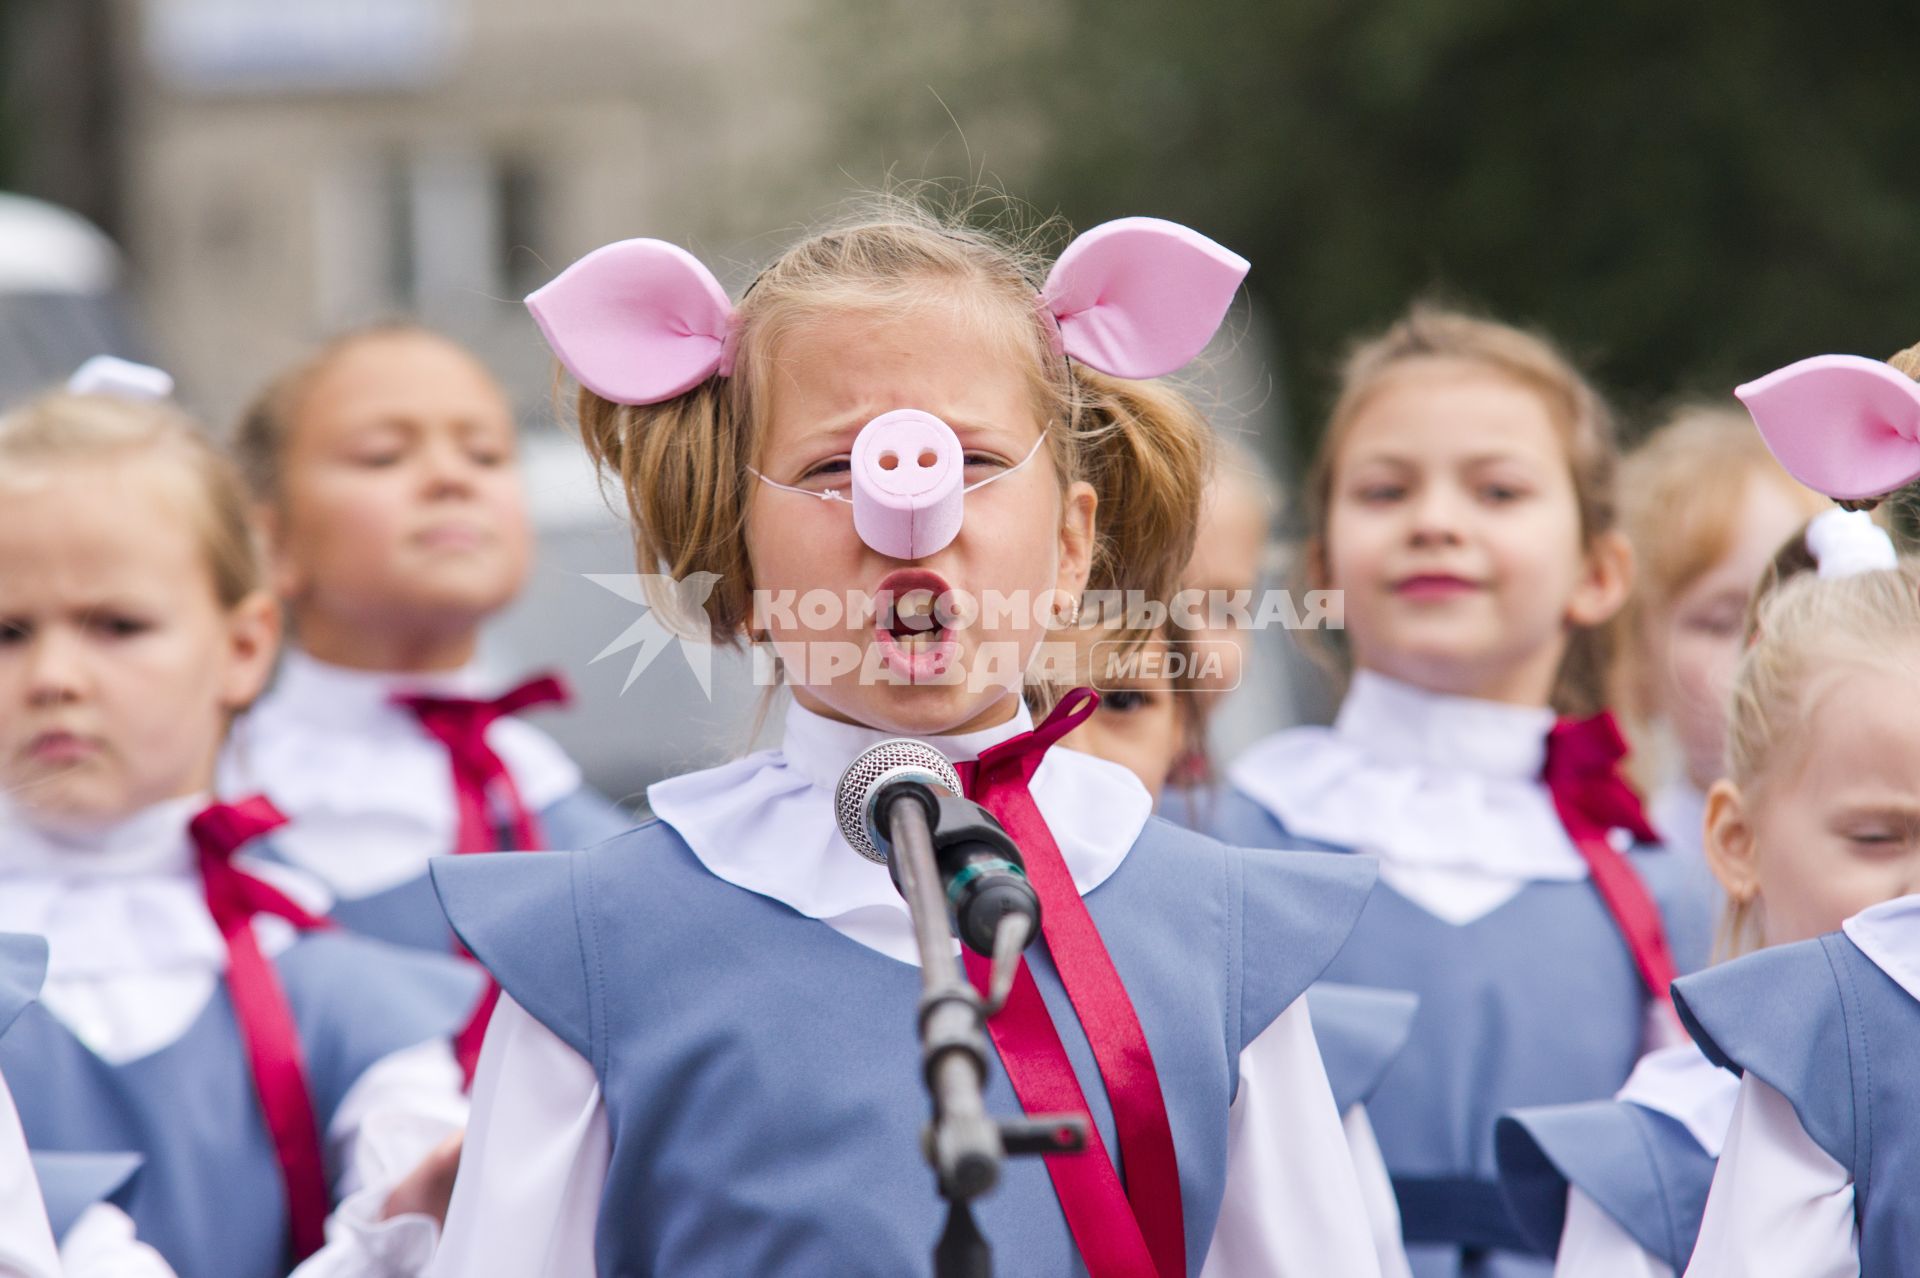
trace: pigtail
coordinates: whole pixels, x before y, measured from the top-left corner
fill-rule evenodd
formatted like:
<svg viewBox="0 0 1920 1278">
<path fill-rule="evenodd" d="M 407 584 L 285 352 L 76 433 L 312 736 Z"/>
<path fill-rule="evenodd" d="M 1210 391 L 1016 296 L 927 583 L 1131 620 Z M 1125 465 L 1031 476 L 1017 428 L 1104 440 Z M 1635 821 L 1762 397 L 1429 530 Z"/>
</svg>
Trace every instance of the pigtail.
<svg viewBox="0 0 1920 1278">
<path fill-rule="evenodd" d="M 1876 498 L 1855 502 L 1839 501 L 1839 505 L 1846 509 L 1872 510 L 1882 503 L 1887 503 L 1895 509 L 1893 522 L 1911 532 L 1916 524 L 1920 524 L 1920 484 L 1913 484 Z M 1920 382 L 1920 342 L 1896 353 L 1886 361 L 1892 368 L 1914 381 Z"/>
<path fill-rule="evenodd" d="M 1214 449 L 1211 429 L 1187 398 L 1165 384 L 1114 379 L 1077 365 L 1072 373 L 1075 395 L 1075 434 L 1081 457 L 1081 475 L 1097 493 L 1096 542 L 1088 591 L 1134 593 L 1147 600 L 1167 602 L 1180 587 L 1181 577 L 1192 553 Z M 1125 615 L 1098 619 L 1115 626 L 1112 637 L 1132 645 L 1150 638 L 1153 628 L 1133 626 L 1137 618 Z"/>
<path fill-rule="evenodd" d="M 618 480 L 631 520 L 636 565 L 647 578 L 648 603 L 682 636 L 734 648 L 740 647 L 750 612 L 750 572 L 745 553 L 746 491 L 737 458 L 749 455 L 745 419 L 725 379 L 714 377 L 673 399 L 650 405 L 620 405 L 582 387 L 575 400 L 578 429 L 588 455 L 602 473 Z M 653 578 L 665 576 L 678 583 L 696 573 L 714 573 L 718 579 L 704 601 L 704 618 L 685 616 L 676 596 Z"/>
</svg>

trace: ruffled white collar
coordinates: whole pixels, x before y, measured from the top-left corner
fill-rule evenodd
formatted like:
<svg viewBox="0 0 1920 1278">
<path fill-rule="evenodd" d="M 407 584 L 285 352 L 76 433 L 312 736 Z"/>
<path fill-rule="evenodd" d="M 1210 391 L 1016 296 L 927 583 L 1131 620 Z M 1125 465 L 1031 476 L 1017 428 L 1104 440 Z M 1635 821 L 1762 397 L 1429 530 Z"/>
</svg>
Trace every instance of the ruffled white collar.
<svg viewBox="0 0 1920 1278">
<path fill-rule="evenodd" d="M 195 1021 L 227 963 L 226 947 L 208 911 L 187 824 L 208 802 L 202 795 L 163 801 L 112 825 L 82 834 L 48 830 L 0 801 L 0 931 L 45 936 L 49 946 L 48 976 L 41 997 L 46 1007 L 96 1053 L 113 1062 L 138 1058 L 171 1042 Z M 310 909 L 325 911 L 325 894 L 297 875 L 275 866 L 269 873 L 274 883 Z M 279 919 L 261 918 L 255 925 L 264 950 L 273 954 L 292 942 L 293 930 Z"/>
<path fill-rule="evenodd" d="M 446 751 L 394 697 L 403 693 L 467 696 L 493 696 L 506 686 L 473 665 L 454 672 L 423 675 L 357 671 L 327 664 L 297 650 L 286 653 L 271 690 L 240 723 L 222 761 L 218 788 L 226 797 L 265 792 L 293 824 L 273 837 L 280 855 L 323 880 L 335 894 L 352 900 L 419 877 L 430 858 L 452 849 L 458 819 Z M 487 740 L 509 769 L 524 802 L 537 811 L 580 787 L 581 773 L 555 742 L 529 724 L 507 715 L 488 727 Z"/>
<path fill-rule="evenodd" d="M 1920 1001 L 1920 894 L 1901 897 L 1876 905 L 1845 921 L 1842 928 L 1856 946 L 1911 996 Z"/>
<path fill-rule="evenodd" d="M 834 817 L 833 792 L 842 771 L 863 749 L 897 734 L 831 720 L 795 704 L 788 708 L 782 745 L 717 767 L 656 783 L 647 792 L 653 813 L 678 832 L 708 871 L 729 882 L 781 902 L 882 953 L 907 963 L 917 962 L 908 913 L 885 868 L 856 854 L 841 836 Z M 1123 767 L 1057 746 L 1042 761 L 1030 788 L 1080 892 L 1091 892 L 1117 868 L 1144 827 L 1153 803 L 1138 779 Z M 1030 718 L 1023 704 L 1006 724 L 966 734 L 926 739 L 954 762 L 976 758 L 986 749 L 1030 729 Z"/>
<path fill-rule="evenodd" d="M 1228 770 L 1231 782 L 1297 834 L 1379 856 L 1385 881 L 1440 918 L 1463 924 L 1488 913 L 1533 881 L 1571 881 L 1586 877 L 1586 867 L 1562 827 L 1540 775 L 1554 715 L 1552 710 L 1436 694 L 1366 671 L 1359 671 L 1332 727 L 1291 728 L 1257 743 Z"/>
<path fill-rule="evenodd" d="M 42 877 L 74 882 L 130 879 L 143 876 L 178 877 L 194 874 L 195 856 L 186 832 L 188 823 L 209 801 L 203 793 L 159 802 L 113 823 L 98 827 L 71 830 L 51 828 L 36 822 L 31 815 L 0 797 L 0 828 L 6 833 L 0 843 L 0 875 Z"/>
<path fill-rule="evenodd" d="M 1668 1115 L 1682 1124 L 1709 1155 L 1718 1159 L 1725 1140 L 1739 1090 L 1739 1076 L 1714 1065 L 1691 1043 L 1655 1050 L 1643 1056 L 1618 1094 L 1620 1100 L 1629 1101 Z"/>
</svg>

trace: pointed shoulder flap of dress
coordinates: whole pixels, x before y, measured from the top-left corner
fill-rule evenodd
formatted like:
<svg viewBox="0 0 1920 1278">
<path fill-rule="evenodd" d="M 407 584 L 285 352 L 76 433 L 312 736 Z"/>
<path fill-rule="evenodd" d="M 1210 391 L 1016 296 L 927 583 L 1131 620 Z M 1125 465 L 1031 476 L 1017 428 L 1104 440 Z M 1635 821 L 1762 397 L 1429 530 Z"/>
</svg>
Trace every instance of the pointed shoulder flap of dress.
<svg viewBox="0 0 1920 1278">
<path fill-rule="evenodd" d="M 1495 1147 L 1502 1190 L 1523 1233 L 1547 1255 L 1557 1252 L 1564 1224 L 1568 1186 L 1577 1187 L 1643 1248 L 1680 1274 L 1693 1251 L 1716 1162 L 1677 1120 L 1629 1102 L 1602 1100 L 1577 1104 L 1527 1109 L 1502 1117 L 1496 1126 Z"/>
<path fill-rule="evenodd" d="M 1377 879 L 1377 865 L 1372 859 L 1340 853 L 1265 850 L 1227 847 L 1230 906 L 1238 926 L 1231 930 L 1236 942 L 1235 967 L 1240 979 L 1236 1051 L 1244 1049 L 1320 977 L 1346 942 Z"/>
<path fill-rule="evenodd" d="M 1336 1107 L 1342 1114 L 1368 1101 L 1408 1041 L 1420 998 L 1411 992 L 1321 981 L 1310 987 L 1307 996 L 1314 1033 L 1334 1095 Z"/>
<path fill-rule="evenodd" d="M 1773 947 L 1680 979 L 1674 986 L 1675 1005 L 1686 1028 L 1711 1061 L 1738 1074 L 1751 1073 L 1788 1098 L 1808 1135 L 1844 1167 L 1856 1167 L 1852 1077 L 1854 1044 L 1849 1030 L 1857 1015 L 1849 974 L 1831 947 L 1848 944 L 1842 936 L 1829 937 Z"/>
<path fill-rule="evenodd" d="M 599 981 L 598 956 L 585 934 L 590 896 L 584 853 L 558 852 L 476 854 L 435 858 L 429 865 L 435 889 L 454 933 L 515 1002 L 598 1069 L 603 1063 L 596 1054 Z"/>
<path fill-rule="evenodd" d="M 483 976 L 472 964 L 445 953 L 429 952 L 340 931 L 306 933 L 274 960 L 297 1019 L 308 1064 L 308 1080 L 321 1121 L 326 1123 L 349 1090 L 368 1069 L 391 1054 L 435 1039 L 450 1038 L 469 1020 L 484 988 Z"/>
<path fill-rule="evenodd" d="M 94 1206 L 112 1200 L 126 1189 L 144 1161 L 141 1155 L 133 1153 L 91 1153 L 34 1151 L 31 1159 L 55 1239 L 61 1241 L 85 1211 Z"/>
<path fill-rule="evenodd" d="M 25 1007 L 36 1000 L 45 977 L 48 958 L 47 944 L 43 937 L 20 934 L 0 934 L 0 1035 L 4 1033 Z"/>
</svg>

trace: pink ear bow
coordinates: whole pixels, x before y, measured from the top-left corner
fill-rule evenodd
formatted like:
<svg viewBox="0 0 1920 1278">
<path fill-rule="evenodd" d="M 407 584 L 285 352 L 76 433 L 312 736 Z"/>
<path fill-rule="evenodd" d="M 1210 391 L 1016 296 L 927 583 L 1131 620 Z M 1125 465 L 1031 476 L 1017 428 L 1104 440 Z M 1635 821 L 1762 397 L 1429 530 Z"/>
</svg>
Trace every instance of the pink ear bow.
<svg viewBox="0 0 1920 1278">
<path fill-rule="evenodd" d="M 685 250 L 660 240 L 643 238 L 616 242 L 592 251 L 525 300 L 548 343 L 565 367 L 584 387 L 609 401 L 627 404 L 652 404 L 675 398 L 717 374 L 729 374 L 732 307 L 725 290 L 701 262 Z"/>
<path fill-rule="evenodd" d="M 1790 474 L 1806 486 L 1841 501 L 1880 498 L 1920 478 L 1920 384 L 1882 361 L 1853 355 L 1832 354 L 1806 358 L 1737 388 L 1735 394 L 1745 404 L 1770 451 Z"/>
<path fill-rule="evenodd" d="M 1196 358 L 1218 329 L 1251 263 L 1190 228 L 1162 219 L 1132 216 L 1096 226 L 1070 242 L 1054 266 L 1041 293 L 1041 302 L 1058 324 L 1064 354 L 1098 371 L 1121 378 L 1146 379 L 1172 373 Z"/>
<path fill-rule="evenodd" d="M 731 374 L 733 309 L 722 286 L 701 262 L 679 247 L 654 239 L 631 239 L 590 252 L 525 300 L 550 347 L 578 382 L 606 400 L 628 404 L 656 404 L 683 394 L 711 377 Z M 1250 263 L 1186 226 L 1137 216 L 1103 224 L 1074 239 L 1055 265 L 1038 300 L 1056 322 L 1063 353 L 1105 374 L 1136 380 L 1164 375 L 1189 363 L 1215 334 Z"/>
</svg>

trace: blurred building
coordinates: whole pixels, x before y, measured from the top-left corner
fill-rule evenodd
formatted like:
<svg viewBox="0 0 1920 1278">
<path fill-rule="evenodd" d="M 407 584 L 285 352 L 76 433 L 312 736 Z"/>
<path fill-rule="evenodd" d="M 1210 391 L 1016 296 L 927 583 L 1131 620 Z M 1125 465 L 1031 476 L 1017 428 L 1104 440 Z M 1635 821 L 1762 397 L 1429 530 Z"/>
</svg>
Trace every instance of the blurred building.
<svg viewBox="0 0 1920 1278">
<path fill-rule="evenodd" d="M 509 384 L 528 430 L 528 477 L 541 534 L 540 568 L 524 600 L 490 634 L 490 657 L 506 668 L 555 663 L 580 687 L 580 708 L 550 724 L 604 786 L 626 796 L 654 777 L 741 747 L 754 720 L 744 661 L 716 660 L 711 701 L 679 653 L 665 652 L 622 694 L 630 656 L 591 659 L 634 620 L 639 608 L 585 578 L 634 570 L 625 528 L 554 421 L 551 359 L 518 299 L 590 247 L 639 233 L 689 245 L 735 287 L 792 229 L 880 174 L 848 161 L 846 134 L 872 102 L 864 87 L 900 59 L 938 58 L 940 41 L 979 35 L 963 20 L 917 24 L 911 42 L 871 43 L 864 19 L 881 20 L 905 1 L 767 0 L 737 5 L 684 0 L 120 0 L 18 0 L 1 21 L 8 95 L 26 152 L 12 166 L 32 192 L 81 211 L 119 240 L 128 265 L 122 279 L 142 334 L 117 341 L 123 353 L 154 358 L 174 372 L 185 400 L 217 428 L 231 422 L 264 376 L 340 328 L 381 318 L 416 317 L 474 347 Z M 64 347 L 41 362 L 64 369 Z"/>
<path fill-rule="evenodd" d="M 28 192 L 76 208 L 120 241 L 138 333 L 121 353 L 156 358 L 175 374 L 184 400 L 214 426 L 225 427 L 266 375 L 344 326 L 414 316 L 475 348 L 510 386 L 527 429 L 529 481 L 541 534 L 540 566 L 528 595 L 490 634 L 491 657 L 509 669 L 556 664 L 580 687 L 580 708 L 550 725 L 604 786 L 626 796 L 652 778 L 740 748 L 754 718 L 743 662 L 719 658 L 709 699 L 678 652 L 664 653 L 623 694 L 628 656 L 591 660 L 635 618 L 637 607 L 585 578 L 634 571 L 625 529 L 555 420 L 551 358 L 518 300 L 591 247 L 636 233 L 689 245 L 738 292 L 755 267 L 810 219 L 888 176 L 982 176 L 1020 192 L 1054 145 L 1045 116 L 1014 92 L 996 93 L 953 119 L 935 83 L 980 83 L 1020 51 L 1045 50 L 1063 6 L 1005 3 L 933 9 L 904 0 L 543 0 L 9 0 L 1 57 Z M 1272 403 L 1256 358 L 1231 401 Z"/>
<path fill-rule="evenodd" d="M 144 270 L 143 300 L 183 381 L 215 416 L 229 416 L 258 377 L 321 334 L 373 318 L 412 314 L 476 346 L 535 407 L 544 404 L 549 360 L 516 300 L 586 248 L 642 231 L 721 251 L 793 214 L 797 181 L 822 132 L 813 95 L 789 58 L 805 0 L 736 7 L 678 0 L 640 5 L 609 0 L 274 0 L 146 0 L 125 10 L 138 32 L 128 47 L 125 230 L 129 253 Z"/>
</svg>

